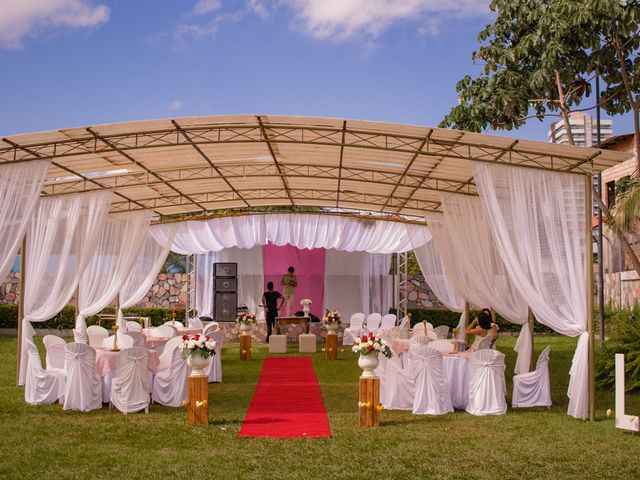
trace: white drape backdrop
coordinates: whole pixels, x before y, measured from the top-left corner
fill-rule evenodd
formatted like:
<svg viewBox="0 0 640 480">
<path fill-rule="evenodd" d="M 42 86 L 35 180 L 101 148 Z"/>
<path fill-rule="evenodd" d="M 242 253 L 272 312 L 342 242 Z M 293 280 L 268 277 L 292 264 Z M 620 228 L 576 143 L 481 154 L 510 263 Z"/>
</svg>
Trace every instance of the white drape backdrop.
<svg viewBox="0 0 640 480">
<path fill-rule="evenodd" d="M 264 275 L 262 245 L 249 248 L 226 248 L 218 252 L 211 252 L 204 254 L 197 254 L 196 259 L 196 308 L 199 316 L 213 317 L 214 300 L 213 283 L 213 264 L 217 262 L 238 263 L 238 305 L 246 305 L 250 313 L 259 313 L 258 309 L 264 289 Z"/>
<path fill-rule="evenodd" d="M 407 229 L 399 228 L 396 222 L 328 215 L 308 214 L 260 214 L 256 215 L 217 218 L 205 221 L 181 222 L 171 248 L 174 252 L 182 254 L 204 254 L 211 251 L 219 251 L 226 248 L 237 247 L 248 249 L 257 245 L 266 245 L 269 241 L 276 245 L 290 245 L 300 248 L 323 248 L 350 251 L 366 251 L 372 253 L 395 253 L 409 250 L 413 247 L 406 231 L 421 226 L 407 225 Z M 160 235 L 157 239 L 160 244 L 167 240 Z"/>
<path fill-rule="evenodd" d="M 499 251 L 514 283 L 533 311 L 538 321 L 565 335 L 580 337 L 573 360 L 570 374 L 568 414 L 578 418 L 588 418 L 588 345 L 586 295 L 586 240 L 585 177 L 577 175 L 480 163 L 473 163 L 475 180 Z"/>
<path fill-rule="evenodd" d="M 34 330 L 30 322 L 42 322 L 54 317 L 69 301 L 77 287 L 81 275 L 92 256 L 105 224 L 112 196 L 111 190 L 98 192 L 61 196 L 44 199 L 39 202 L 30 221 L 27 233 L 27 245 L 24 302 L 24 318 L 22 322 L 22 339 L 19 384 L 24 384 L 27 355 L 27 343 L 33 341 Z"/>
<path fill-rule="evenodd" d="M 369 269 L 367 278 L 368 282 L 369 300 L 368 305 L 369 313 L 377 313 L 386 314 L 389 310 L 388 289 L 391 258 L 391 254 L 369 253 Z"/>
<path fill-rule="evenodd" d="M 465 272 L 454 271 L 453 282 L 476 306 L 492 308 L 508 321 L 522 326 L 515 348 L 518 355 L 515 367 L 515 374 L 526 373 L 530 370 L 531 347 L 531 337 L 528 325 L 528 305 L 511 280 L 504 263 L 497 249 L 490 229 L 485 217 L 480 198 L 462 195 L 441 195 L 444 223 L 449 239 L 446 243 L 446 253 L 456 258 L 458 265 L 462 266 Z"/>
<path fill-rule="evenodd" d="M 136 212 L 108 216 L 102 233 L 96 245 L 95 251 L 87 267 L 82 274 L 79 286 L 78 313 L 74 335 L 76 341 L 86 343 L 86 317 L 98 313 L 112 302 L 118 295 L 122 286 L 127 279 L 138 256 L 141 247 L 148 234 L 149 225 L 151 220 L 151 212 Z M 124 331 L 126 326 L 121 325 Z"/>
<path fill-rule="evenodd" d="M 46 177 L 50 160 L 28 162 L 0 166 L 0 279 L 5 279 L 13 264 L 29 221 L 37 204 L 42 186 Z"/>
<path fill-rule="evenodd" d="M 119 297 L 120 308 L 118 312 L 118 321 L 120 326 L 124 325 L 122 309 L 131 307 L 143 299 L 152 286 L 166 259 L 178 226 L 177 222 L 150 226 L 147 234 L 142 245 L 139 249 L 136 260 L 131 269 L 127 279 L 121 287 Z M 156 238 L 164 239 L 163 243 L 159 243 Z"/>
<path fill-rule="evenodd" d="M 367 252 L 347 252 L 331 249 L 325 251 L 324 301 L 324 308 L 331 309 L 337 309 L 343 315 L 343 320 L 348 322 L 351 315 L 358 312 L 369 314 L 366 310 L 369 306 L 368 292 L 369 270 L 369 261 Z"/>
</svg>

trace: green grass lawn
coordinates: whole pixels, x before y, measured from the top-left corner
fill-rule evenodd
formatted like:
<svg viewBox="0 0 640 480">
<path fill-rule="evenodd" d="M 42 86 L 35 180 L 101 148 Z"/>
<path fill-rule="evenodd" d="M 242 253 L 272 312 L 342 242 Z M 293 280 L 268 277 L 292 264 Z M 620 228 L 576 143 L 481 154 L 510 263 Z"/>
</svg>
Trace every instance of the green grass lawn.
<svg viewBox="0 0 640 480">
<path fill-rule="evenodd" d="M 251 362 L 239 362 L 238 344 L 225 344 L 223 356 L 223 384 L 210 384 L 210 426 L 187 427 L 185 410 L 151 405 L 150 413 L 125 415 L 106 409 L 91 413 L 63 412 L 60 405 L 29 406 L 24 403 L 23 390 L 15 386 L 15 338 L 0 337 L 0 478 L 67 479 L 205 478 L 234 479 L 383 479 L 437 478 L 466 479 L 530 479 L 639 478 L 640 437 L 616 431 L 613 420 L 605 417 L 606 408 L 614 408 L 613 392 L 597 392 L 597 421 L 593 424 L 566 416 L 568 372 L 576 340 L 559 337 L 536 337 L 536 356 L 548 343 L 552 345 L 550 365 L 554 406 L 549 410 L 508 411 L 505 417 L 476 417 L 460 412 L 438 417 L 415 416 L 407 412 L 384 411 L 380 429 L 360 429 L 357 425 L 357 380 L 360 371 L 350 350 L 343 351 L 338 362 L 325 362 L 323 351 L 311 356 L 320 382 L 333 436 L 326 439 L 240 439 L 238 433 L 256 384 L 267 348 L 255 346 Z M 500 338 L 498 348 L 507 354 L 508 405 L 510 401 L 511 378 L 515 356 L 512 350 L 515 338 Z M 640 413 L 640 395 L 627 396 L 627 413 Z"/>
</svg>

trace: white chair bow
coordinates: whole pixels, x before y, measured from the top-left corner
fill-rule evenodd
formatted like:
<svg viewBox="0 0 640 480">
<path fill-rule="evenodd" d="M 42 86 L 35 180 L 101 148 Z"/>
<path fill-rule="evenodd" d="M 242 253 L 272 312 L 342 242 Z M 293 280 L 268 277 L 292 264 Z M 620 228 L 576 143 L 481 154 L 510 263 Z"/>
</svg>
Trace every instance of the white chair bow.
<svg viewBox="0 0 640 480">
<path fill-rule="evenodd" d="M 182 405 L 182 401 L 187 399 L 187 378 L 189 371 L 186 360 L 182 355 L 181 349 L 182 341 L 181 337 L 174 337 L 166 343 L 164 350 L 160 357 L 159 362 L 158 370 L 154 380 L 152 398 L 154 402 L 167 406 L 178 407 Z"/>
<path fill-rule="evenodd" d="M 502 415 L 506 413 L 507 409 L 505 398 L 506 389 L 505 376 L 505 355 L 498 351 L 489 349 L 483 349 L 471 354 L 469 361 L 469 401 L 466 411 L 474 415 Z"/>
<path fill-rule="evenodd" d="M 117 377 L 113 378 L 111 385 L 110 398 L 110 403 L 117 409 L 125 414 L 144 410 L 147 414 L 150 401 L 150 397 L 148 385 L 148 353 L 146 349 L 142 347 L 133 347 L 119 352 L 117 360 Z"/>
<path fill-rule="evenodd" d="M 451 396 L 448 384 L 444 376 L 442 354 L 426 345 L 417 345 L 409 351 L 409 369 L 415 374 L 415 391 L 413 403 L 413 413 L 417 414 L 440 415 L 448 413 L 453 411 Z"/>
<path fill-rule="evenodd" d="M 37 405 L 54 403 L 63 396 L 65 387 L 65 376 L 62 370 L 49 370 L 47 371 L 42 368 L 41 359 L 37 347 L 31 342 L 27 342 L 27 363 L 25 381 L 25 401 L 29 404 Z"/>
<path fill-rule="evenodd" d="M 96 371 L 96 353 L 93 348 L 85 344 L 75 342 L 67 344 L 65 355 L 65 368 L 67 375 L 64 397 L 63 410 L 71 410 L 88 411 L 102 408 L 102 382 Z"/>
<path fill-rule="evenodd" d="M 517 408 L 540 407 L 550 407 L 552 404 L 550 388 L 549 363 L 550 345 L 543 350 L 538 358 L 535 371 L 521 374 L 513 376 L 513 386 L 512 407 Z"/>
</svg>

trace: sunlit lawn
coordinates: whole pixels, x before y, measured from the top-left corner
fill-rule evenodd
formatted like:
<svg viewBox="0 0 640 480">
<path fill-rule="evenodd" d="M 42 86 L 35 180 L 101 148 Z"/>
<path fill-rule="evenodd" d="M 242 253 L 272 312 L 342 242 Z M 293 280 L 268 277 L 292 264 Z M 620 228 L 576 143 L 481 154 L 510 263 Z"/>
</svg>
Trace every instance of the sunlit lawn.
<svg viewBox="0 0 640 480">
<path fill-rule="evenodd" d="M 566 415 L 568 373 L 575 340 L 558 337 L 536 337 L 536 356 L 546 345 L 551 344 L 551 372 L 554 406 L 550 409 L 519 411 L 509 410 L 505 417 L 475 417 L 461 412 L 438 417 L 414 416 L 407 412 L 383 411 L 383 423 L 380 428 L 366 430 L 357 428 L 357 380 L 359 373 L 355 357 L 346 349 L 337 362 L 326 362 L 322 351 L 312 356 L 321 386 L 333 434 L 333 438 L 282 440 L 238 438 L 238 432 L 254 390 L 266 351 L 264 346 L 255 347 L 251 362 L 240 362 L 237 344 L 226 344 L 223 354 L 223 384 L 210 384 L 210 425 L 205 427 L 187 427 L 185 410 L 152 405 L 150 413 L 125 415 L 106 409 L 90 413 L 63 412 L 60 405 L 29 406 L 24 403 L 23 390 L 15 386 L 15 338 L 3 337 L 0 344 L 0 478 L 64 479 L 170 478 L 333 479 L 401 479 L 410 478 L 503 479 L 638 478 L 640 438 L 615 431 L 613 420 L 605 417 L 605 409 L 614 407 L 612 392 L 597 392 L 597 422 L 591 423 L 572 419 Z M 498 348 L 507 354 L 508 403 L 510 404 L 514 338 L 500 338 Z M 640 413 L 640 395 L 627 398 L 627 412 Z"/>
</svg>

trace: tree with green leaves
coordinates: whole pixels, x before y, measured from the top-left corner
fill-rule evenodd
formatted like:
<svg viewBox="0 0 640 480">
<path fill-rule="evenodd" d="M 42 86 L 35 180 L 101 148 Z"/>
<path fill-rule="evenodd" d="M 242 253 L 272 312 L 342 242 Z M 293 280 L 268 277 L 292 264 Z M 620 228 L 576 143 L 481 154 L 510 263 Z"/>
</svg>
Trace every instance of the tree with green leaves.
<svg viewBox="0 0 640 480">
<path fill-rule="evenodd" d="M 549 117 L 557 117 L 564 122 L 570 144 L 574 144 L 569 118 L 570 112 L 590 110 L 596 106 L 583 107 L 584 101 L 591 95 L 591 81 L 597 73 L 607 85 L 602 94 L 601 108 L 612 115 L 633 111 L 634 117 L 636 146 L 640 140 L 640 123 L 637 118 L 640 111 L 640 81 L 637 57 L 639 36 L 640 0 L 493 0 L 489 6 L 496 15 L 494 23 L 486 26 L 479 34 L 480 49 L 472 54 L 474 62 L 481 63 L 482 71 L 476 78 L 465 76 L 457 85 L 458 103 L 441 122 L 440 126 L 478 132 L 488 129 L 517 129 L 533 118 L 540 120 Z M 640 263 L 620 227 L 596 194 L 600 207 L 639 275 Z"/>
</svg>

